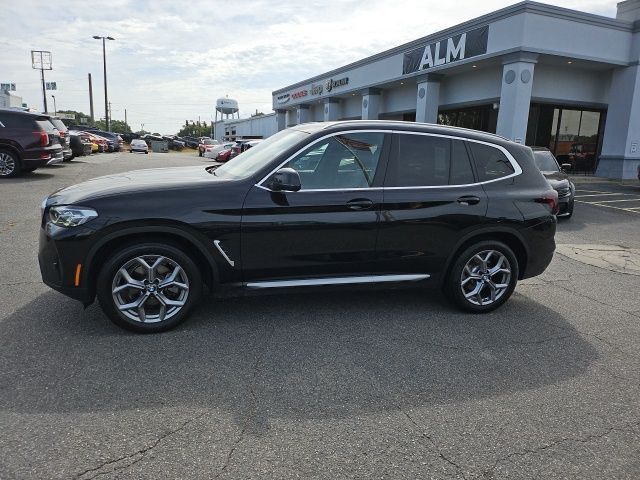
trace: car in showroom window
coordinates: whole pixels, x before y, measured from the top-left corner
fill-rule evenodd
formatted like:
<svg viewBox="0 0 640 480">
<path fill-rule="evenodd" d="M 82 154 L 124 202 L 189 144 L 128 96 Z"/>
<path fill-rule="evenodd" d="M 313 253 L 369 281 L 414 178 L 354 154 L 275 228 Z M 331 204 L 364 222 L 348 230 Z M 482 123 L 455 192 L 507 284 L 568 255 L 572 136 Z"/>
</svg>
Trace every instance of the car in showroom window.
<svg viewBox="0 0 640 480">
<path fill-rule="evenodd" d="M 44 283 L 88 305 L 97 297 L 107 316 L 119 326 L 138 332 L 156 332 L 172 328 L 186 319 L 204 289 L 218 293 L 233 288 L 257 290 L 361 284 L 411 284 L 440 287 L 457 308 L 476 314 L 499 308 L 511 295 L 518 280 L 541 274 L 551 261 L 555 246 L 554 239 L 558 196 L 535 165 L 531 149 L 494 135 L 449 127 L 405 122 L 349 121 L 301 125 L 279 132 L 221 166 L 198 166 L 144 170 L 95 179 L 57 191 L 44 200 L 40 237 L 39 260 Z"/>
</svg>

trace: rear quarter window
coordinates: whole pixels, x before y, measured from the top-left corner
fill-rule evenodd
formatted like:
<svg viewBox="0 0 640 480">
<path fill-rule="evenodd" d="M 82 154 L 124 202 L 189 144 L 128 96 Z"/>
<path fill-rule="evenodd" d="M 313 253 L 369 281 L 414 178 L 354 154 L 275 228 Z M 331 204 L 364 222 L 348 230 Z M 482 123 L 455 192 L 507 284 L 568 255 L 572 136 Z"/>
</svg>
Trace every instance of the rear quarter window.
<svg viewBox="0 0 640 480">
<path fill-rule="evenodd" d="M 514 167 L 504 153 L 499 149 L 493 146 L 488 145 L 475 142 L 468 142 L 475 162 L 479 181 L 481 182 L 499 179 L 515 173 Z"/>
<path fill-rule="evenodd" d="M 55 126 L 47 119 L 37 119 L 36 123 L 40 129 L 50 134 L 57 134 L 58 132 Z"/>
<path fill-rule="evenodd" d="M 36 123 L 34 119 L 31 115 L 25 115 L 2 112 L 0 115 L 0 121 L 4 126 L 6 128 L 26 129 L 33 130 L 38 130 Z"/>
</svg>

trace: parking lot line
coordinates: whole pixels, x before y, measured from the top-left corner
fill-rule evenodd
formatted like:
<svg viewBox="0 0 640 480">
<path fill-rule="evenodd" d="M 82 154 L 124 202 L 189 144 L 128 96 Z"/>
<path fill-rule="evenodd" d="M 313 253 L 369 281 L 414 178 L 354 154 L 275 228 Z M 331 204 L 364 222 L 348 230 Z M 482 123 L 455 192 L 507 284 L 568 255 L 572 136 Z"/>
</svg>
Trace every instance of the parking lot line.
<svg viewBox="0 0 640 480">
<path fill-rule="evenodd" d="M 600 200 L 596 202 L 592 202 L 595 203 L 608 203 L 623 202 L 627 202 L 640 201 L 640 197 L 636 198 L 625 199 L 613 200 Z"/>
<path fill-rule="evenodd" d="M 600 191 L 592 190 L 576 189 L 576 192 L 596 193 L 605 194 L 610 194 L 613 192 L 607 191 Z"/>
<path fill-rule="evenodd" d="M 594 202 L 590 202 L 578 200 L 574 200 L 578 203 L 582 203 L 590 205 L 600 206 L 602 207 L 620 210 L 633 213 L 637 213 L 640 214 L 640 211 L 636 211 L 639 207 L 635 207 L 625 208 Z"/>
<path fill-rule="evenodd" d="M 632 195 L 634 194 L 624 193 L 600 193 L 598 194 L 597 194 L 576 195 L 576 198 L 590 197 L 609 196 L 614 195 L 624 196 L 628 195 Z M 576 190 L 577 193 L 580 190 Z"/>
</svg>

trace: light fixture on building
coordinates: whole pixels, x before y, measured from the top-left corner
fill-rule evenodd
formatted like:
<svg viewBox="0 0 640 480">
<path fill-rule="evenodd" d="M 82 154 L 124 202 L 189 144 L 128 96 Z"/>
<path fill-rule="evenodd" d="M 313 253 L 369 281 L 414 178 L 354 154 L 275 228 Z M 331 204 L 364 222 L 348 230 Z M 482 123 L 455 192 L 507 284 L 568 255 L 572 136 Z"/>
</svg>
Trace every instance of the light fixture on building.
<svg viewBox="0 0 640 480">
<path fill-rule="evenodd" d="M 567 64 L 572 64 L 572 62 L 570 59 L 568 62 L 567 60 Z"/>
<path fill-rule="evenodd" d="M 401 80 L 400 85 L 404 85 L 404 81 L 403 83 Z"/>
<path fill-rule="evenodd" d="M 473 64 L 475 65 L 472 65 L 472 68 L 477 68 L 477 65 Z"/>
</svg>

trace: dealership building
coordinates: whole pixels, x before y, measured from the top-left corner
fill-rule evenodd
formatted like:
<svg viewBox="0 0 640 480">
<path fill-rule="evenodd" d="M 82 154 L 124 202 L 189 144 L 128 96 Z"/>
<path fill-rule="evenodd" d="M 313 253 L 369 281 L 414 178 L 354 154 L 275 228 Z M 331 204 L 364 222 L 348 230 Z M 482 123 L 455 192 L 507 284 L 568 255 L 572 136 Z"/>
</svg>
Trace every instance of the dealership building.
<svg viewBox="0 0 640 480">
<path fill-rule="evenodd" d="M 522 2 L 272 92 L 274 113 L 249 119 L 219 122 L 216 127 L 216 137 L 268 136 L 282 129 L 306 122 L 363 119 L 401 120 L 445 124 L 493 132 L 526 145 L 548 147 L 562 163 L 571 163 L 573 171 L 592 172 L 599 176 L 613 178 L 635 178 L 640 161 L 640 0 L 618 2 L 616 19 L 529 1 Z"/>
</svg>

